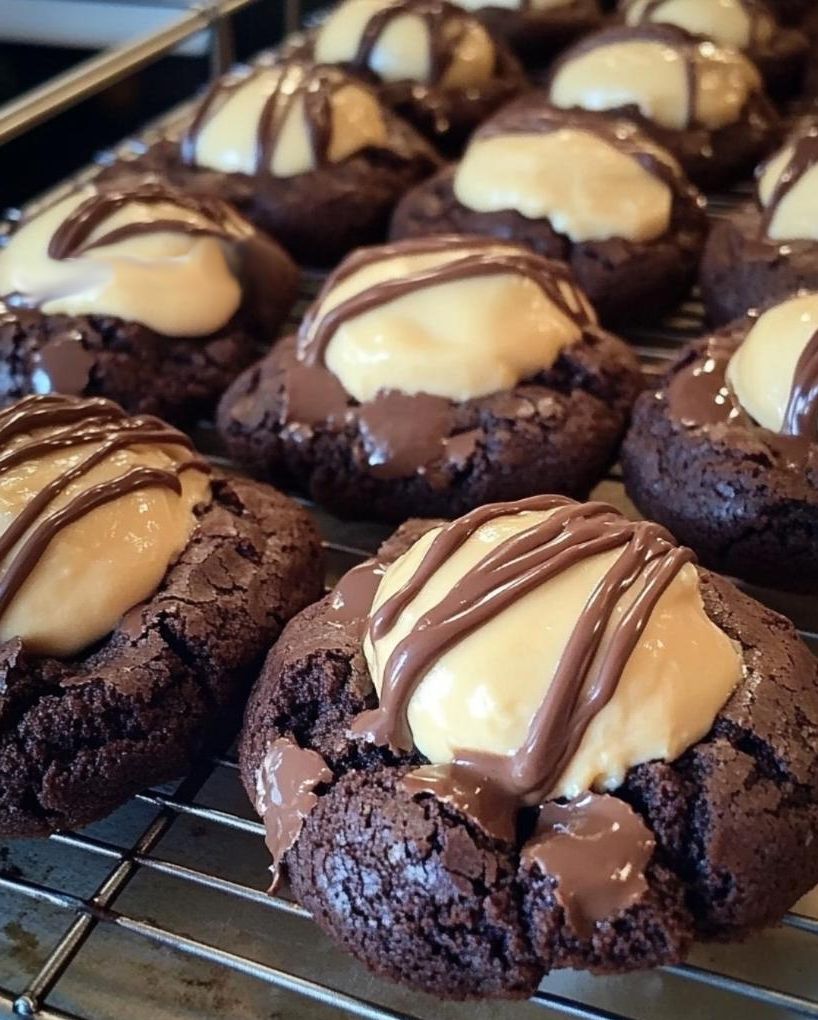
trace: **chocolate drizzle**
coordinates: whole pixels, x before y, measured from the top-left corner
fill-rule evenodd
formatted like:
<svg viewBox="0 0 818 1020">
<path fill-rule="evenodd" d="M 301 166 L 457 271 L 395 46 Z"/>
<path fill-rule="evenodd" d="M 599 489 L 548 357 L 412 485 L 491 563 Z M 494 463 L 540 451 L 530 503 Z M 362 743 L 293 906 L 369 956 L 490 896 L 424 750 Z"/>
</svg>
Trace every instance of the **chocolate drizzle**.
<svg viewBox="0 0 818 1020">
<path fill-rule="evenodd" d="M 395 20 L 406 15 L 412 15 L 422 20 L 427 30 L 430 50 L 430 81 L 423 84 L 434 85 L 440 83 L 455 60 L 458 47 L 464 37 L 470 18 L 464 11 L 446 0 L 401 0 L 376 12 L 366 24 L 356 52 L 349 65 L 357 70 L 371 70 L 370 63 L 373 53 L 384 33 Z"/>
<path fill-rule="evenodd" d="M 293 846 L 301 831 L 305 819 L 317 802 L 316 787 L 332 780 L 332 774 L 321 755 L 311 750 L 302 749 L 290 738 L 280 737 L 269 746 L 257 776 L 257 812 L 263 819 L 266 831 L 266 843 L 273 858 L 271 893 L 275 891 L 280 877 L 280 866 L 287 851 Z"/>
<path fill-rule="evenodd" d="M 200 235 L 235 241 L 247 240 L 253 232 L 252 228 L 225 203 L 217 199 L 192 195 L 170 188 L 152 177 L 126 188 L 107 187 L 96 189 L 68 215 L 52 236 L 48 249 L 49 257 L 60 260 L 79 257 L 90 250 L 119 242 L 132 237 L 162 232 L 190 235 Z M 192 215 L 190 220 L 150 219 L 117 227 L 91 240 L 93 233 L 104 224 L 107 219 L 123 208 L 137 203 L 145 205 L 170 204 Z"/>
<path fill-rule="evenodd" d="M 586 794 L 565 804 L 552 802 L 542 806 L 534 834 L 523 849 L 522 861 L 535 866 L 556 882 L 555 894 L 573 930 L 582 938 L 590 938 L 595 923 L 634 905 L 649 890 L 645 872 L 655 847 L 655 840 L 639 816 L 624 802 L 614 797 Z"/>
<path fill-rule="evenodd" d="M 54 395 L 28 397 L 0 413 L 0 476 L 25 463 L 47 455 L 96 443 L 100 446 L 79 463 L 63 472 L 42 488 L 28 503 L 0 537 L 0 562 L 4 563 L 0 582 L 0 616 L 4 613 L 55 537 L 65 528 L 97 508 L 140 489 L 158 487 L 182 494 L 180 475 L 187 470 L 210 471 L 209 465 L 195 455 L 171 469 L 142 466 L 132 467 L 119 476 L 82 490 L 64 506 L 49 513 L 50 506 L 67 488 L 118 450 L 139 446 L 181 447 L 193 452 L 193 445 L 188 437 L 153 417 L 130 417 L 116 404 L 100 398 L 81 399 Z M 54 431 L 38 434 L 41 429 Z"/>
<path fill-rule="evenodd" d="M 479 528 L 497 518 L 525 511 L 551 511 L 550 516 L 502 542 L 467 573 L 438 605 L 427 611 L 408 636 L 398 643 L 384 667 L 379 708 L 362 713 L 353 723 L 353 733 L 397 751 L 410 751 L 414 745 L 407 717 L 410 700 L 427 670 L 451 647 L 548 580 L 592 556 L 619 549 L 623 552 L 591 595 L 576 624 L 547 693 L 535 715 L 523 744 L 511 757 L 461 749 L 456 764 L 487 778 L 523 802 L 536 804 L 551 791 L 577 749 L 591 721 L 613 697 L 623 671 L 657 603 L 684 565 L 694 559 L 692 551 L 678 546 L 661 526 L 647 522 L 630 522 L 605 503 L 580 504 L 560 496 L 540 496 L 508 504 L 495 504 L 480 508 L 444 527 L 435 537 L 414 575 L 372 615 L 369 633 L 374 643 L 392 631 L 402 613 L 437 571 Z M 634 599 L 615 624 L 613 611 L 625 593 L 639 586 Z"/>
<path fill-rule="evenodd" d="M 782 202 L 818 162 L 818 126 L 814 126 L 793 140 L 792 153 L 774 187 L 766 206 L 763 205 L 759 195 L 759 203 L 762 207 L 762 213 L 759 232 L 762 237 L 767 237 Z M 759 178 L 765 173 L 766 165 L 760 169 Z"/>
<path fill-rule="evenodd" d="M 781 433 L 776 433 L 758 424 L 742 406 L 727 379 L 728 364 L 744 338 L 716 335 L 707 339 L 699 348 L 691 352 L 669 380 L 665 391 L 670 414 L 686 428 L 708 430 L 717 434 L 730 427 L 753 431 L 772 452 L 793 467 L 800 468 L 810 456 L 818 440 L 818 332 L 809 341 L 797 363 Z"/>
<path fill-rule="evenodd" d="M 813 441 L 818 441 L 818 330 L 812 336 L 800 356 L 796 366 L 792 388 L 785 413 L 782 431 L 785 435 L 806 437 Z"/>
<path fill-rule="evenodd" d="M 423 289 L 452 282 L 511 273 L 532 280 L 553 304 L 570 320 L 584 329 L 595 325 L 592 311 L 575 286 L 568 268 L 520 248 L 503 252 L 503 243 L 493 238 L 443 235 L 359 250 L 350 257 L 329 277 L 315 302 L 303 320 L 298 336 L 298 358 L 308 366 L 323 363 L 327 347 L 339 328 L 359 316 Z M 339 284 L 369 266 L 392 258 L 461 251 L 461 255 L 449 261 L 378 283 L 345 300 L 326 313 L 322 305 Z"/>
<path fill-rule="evenodd" d="M 254 80 L 263 76 L 271 76 L 269 95 L 257 121 L 254 163 L 254 173 L 258 175 L 270 174 L 272 165 L 284 128 L 295 105 L 303 100 L 305 121 L 315 166 L 327 164 L 333 137 L 333 97 L 341 88 L 350 84 L 350 78 L 340 69 L 329 66 L 315 66 L 294 58 L 274 65 L 262 64 L 249 71 L 222 78 L 212 85 L 199 106 L 181 141 L 182 161 L 195 166 L 198 141 L 205 127 L 231 97 Z M 367 88 L 363 83 L 356 82 L 357 88 Z"/>
</svg>

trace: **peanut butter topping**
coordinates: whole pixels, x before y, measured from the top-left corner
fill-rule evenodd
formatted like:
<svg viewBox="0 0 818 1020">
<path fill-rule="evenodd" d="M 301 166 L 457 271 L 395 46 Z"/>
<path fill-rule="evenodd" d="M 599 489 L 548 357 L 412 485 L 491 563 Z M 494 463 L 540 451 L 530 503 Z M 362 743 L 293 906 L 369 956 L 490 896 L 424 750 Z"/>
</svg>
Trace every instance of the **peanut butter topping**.
<svg viewBox="0 0 818 1020">
<path fill-rule="evenodd" d="M 316 67 L 295 61 L 273 65 L 264 65 L 217 81 L 203 101 L 182 143 L 183 155 L 188 163 L 228 173 L 269 174 L 280 179 L 311 172 L 322 165 L 338 163 L 366 148 L 388 149 L 388 134 L 383 109 L 373 91 L 336 68 Z"/>
<path fill-rule="evenodd" d="M 804 437 L 813 442 L 818 440 L 818 294 L 811 293 L 783 302 L 762 314 L 730 360 L 727 368 L 726 379 L 742 408 L 760 425 L 773 432 Z"/>
<path fill-rule="evenodd" d="M 583 328 L 595 324 L 594 313 L 563 268 L 521 248 L 479 238 L 445 236 L 362 250 L 346 260 L 330 278 L 303 324 L 299 337 L 299 357 L 306 365 L 324 363 L 356 401 L 365 402 L 386 391 L 429 395 L 461 401 L 505 389 L 551 366 L 563 348 L 581 339 Z"/>
<path fill-rule="evenodd" d="M 403 557 L 387 567 L 376 592 L 363 647 L 381 706 L 356 720 L 355 731 L 400 749 L 415 746 L 434 763 L 459 763 L 531 803 L 546 797 L 575 797 L 587 791 L 616 789 L 631 766 L 654 759 L 673 760 L 707 733 L 741 676 L 743 660 L 731 641 L 706 615 L 691 554 L 658 525 L 629 522 L 603 503 L 577 504 L 561 497 L 539 497 L 482 508 L 421 538 Z"/>
<path fill-rule="evenodd" d="M 513 209 L 529 219 L 547 218 L 556 230 L 576 243 L 619 237 L 632 241 L 649 241 L 665 233 L 670 221 L 673 196 L 669 184 L 640 163 L 636 155 L 616 147 L 613 141 L 587 129 L 564 127 L 544 133 L 498 134 L 473 140 L 458 169 L 453 186 L 458 202 L 480 213 Z M 657 148 L 655 152 L 675 167 L 672 158 Z"/>
<path fill-rule="evenodd" d="M 28 398 L 0 413 L 0 641 L 20 637 L 28 650 L 39 655 L 67 656 L 76 654 L 110 632 L 127 611 L 153 595 L 171 563 L 186 546 L 195 527 L 194 507 L 209 500 L 208 465 L 195 455 L 189 438 L 155 418 L 132 418 L 108 400 L 45 396 Z"/>
<path fill-rule="evenodd" d="M 579 107 L 595 111 L 610 110 L 633 105 L 648 119 L 667 129 L 684 130 L 695 125 L 715 130 L 737 122 L 751 94 L 761 88 L 761 79 L 755 67 L 740 52 L 707 42 L 698 43 L 676 31 L 658 26 L 654 28 L 615 30 L 598 33 L 571 50 L 558 65 L 550 87 L 550 99 L 557 106 L 563 108 Z"/>
<path fill-rule="evenodd" d="M 386 82 L 412 81 L 424 85 L 438 85 L 445 88 L 462 89 L 482 86 L 493 76 L 496 62 L 496 51 L 490 36 L 480 23 L 446 0 L 345 0 L 327 19 L 317 33 L 313 55 L 319 63 L 341 63 L 360 70 L 367 69 Z"/>
<path fill-rule="evenodd" d="M 769 42 L 773 36 L 776 26 L 774 18 L 765 8 L 753 0 L 748 3 L 744 0 L 631 0 L 625 4 L 625 20 L 628 25 L 636 26 L 648 23 L 662 23 L 676 26 L 694 35 L 706 37 L 721 45 L 743 50 Z"/>
<path fill-rule="evenodd" d="M 224 203 L 172 192 L 154 180 L 124 190 L 99 189 L 92 184 L 66 197 L 21 225 L 0 255 L 0 298 L 13 307 L 38 307 L 44 314 L 103 315 L 138 322 L 167 336 L 204 337 L 223 327 L 237 311 L 243 293 L 232 267 L 235 245 L 253 236 L 253 228 Z"/>
<path fill-rule="evenodd" d="M 774 241 L 803 240 L 818 241 L 818 127 L 813 126 L 798 136 L 767 162 L 761 169 L 758 180 L 758 197 L 763 210 L 762 229 L 765 235 Z"/>
</svg>

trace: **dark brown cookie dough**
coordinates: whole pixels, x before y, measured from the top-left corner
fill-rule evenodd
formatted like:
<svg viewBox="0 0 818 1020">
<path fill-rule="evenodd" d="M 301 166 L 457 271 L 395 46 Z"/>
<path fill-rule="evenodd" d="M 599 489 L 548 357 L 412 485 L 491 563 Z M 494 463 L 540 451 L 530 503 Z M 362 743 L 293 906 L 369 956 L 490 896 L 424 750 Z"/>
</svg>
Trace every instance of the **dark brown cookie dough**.
<svg viewBox="0 0 818 1020">
<path fill-rule="evenodd" d="M 780 117 L 764 91 L 753 91 L 745 104 L 737 121 L 714 130 L 694 124 L 685 129 L 674 130 L 661 126 L 643 115 L 637 106 L 632 104 L 606 110 L 606 117 L 630 119 L 675 156 L 693 183 L 707 192 L 727 187 L 749 171 L 780 141 L 782 127 Z M 560 56 L 552 66 L 544 83 L 547 91 L 563 64 L 593 49 L 611 43 L 645 39 L 665 43 L 692 59 L 696 47 L 704 44 L 683 30 L 667 25 L 651 25 L 637 28 L 615 26 L 587 36 Z"/>
<path fill-rule="evenodd" d="M 749 311 L 783 300 L 801 290 L 818 290 L 818 241 L 774 241 L 764 236 L 762 226 L 762 214 L 755 203 L 748 203 L 713 224 L 703 255 L 699 275 L 699 283 L 708 319 L 713 325 L 720 326 L 742 317 Z"/>
<path fill-rule="evenodd" d="M 673 192 L 669 228 L 662 236 L 647 242 L 635 242 L 620 238 L 574 243 L 568 236 L 555 230 L 548 219 L 530 219 L 513 209 L 485 213 L 477 212 L 459 203 L 452 187 L 457 167 L 449 167 L 412 189 L 399 204 L 392 219 L 391 238 L 400 239 L 442 233 L 478 233 L 523 244 L 544 256 L 566 262 L 598 312 L 601 320 L 612 324 L 654 319 L 684 298 L 694 280 L 701 252 L 707 235 L 707 221 L 701 196 L 682 174 L 675 174 L 647 151 L 648 139 L 629 123 L 612 124 L 629 138 L 628 147 L 639 154 L 637 159 L 664 181 Z M 563 111 L 550 106 L 543 92 L 522 97 L 498 113 L 475 136 L 476 141 L 485 135 L 528 132 L 537 133 L 567 127 L 585 127 L 595 132 L 607 132 L 612 121 L 598 114 L 579 110 Z"/>
<path fill-rule="evenodd" d="M 718 571 L 777 588 L 783 586 L 797 590 L 815 590 L 818 585 L 818 442 L 804 442 L 795 455 L 781 437 L 745 419 L 709 427 L 686 425 L 675 414 L 668 397 L 668 388 L 678 374 L 708 356 L 710 337 L 689 345 L 681 354 L 658 389 L 643 394 L 636 403 L 632 423 L 621 454 L 627 491 L 643 514 L 665 525 L 680 542 L 695 549 L 704 564 Z M 735 349 L 747 334 L 754 320 L 748 318 L 723 329 L 717 336 L 729 349 Z"/>
<path fill-rule="evenodd" d="M 108 813 L 137 791 L 182 774 L 203 747 L 228 735 L 237 718 L 240 700 L 257 670 L 260 658 L 290 617 L 318 596 L 322 585 L 320 545 L 316 532 L 306 513 L 278 492 L 250 481 L 218 479 L 213 482 L 213 502 L 201 512 L 198 527 L 185 551 L 168 572 L 159 590 L 147 603 L 130 612 L 108 639 L 69 662 L 28 654 L 17 639 L 0 645 L 0 833 L 16 836 L 46 835 L 56 830 L 81 826 Z"/>
<path fill-rule="evenodd" d="M 453 517 L 483 503 L 553 490 L 576 496 L 586 495 L 615 458 L 632 403 L 642 384 L 637 360 L 624 343 L 605 332 L 588 330 L 580 342 L 564 350 L 552 368 L 510 390 L 457 404 L 443 400 L 389 393 L 361 406 L 345 395 L 328 369 L 322 372 L 334 400 L 325 420 L 310 427 L 288 422 L 288 400 L 298 380 L 294 337 L 283 341 L 266 357 L 244 373 L 226 392 L 219 409 L 219 427 L 230 454 L 260 476 L 290 480 L 312 498 L 340 514 L 397 521 L 419 514 Z M 416 435 L 427 427 L 435 429 L 428 461 L 420 470 L 383 472 L 383 443 L 378 436 L 380 420 L 405 420 L 405 427 Z M 434 416 L 442 414 L 446 421 L 439 432 Z"/>
<path fill-rule="evenodd" d="M 360 53 L 358 58 L 342 67 L 374 86 L 385 104 L 411 124 L 445 154 L 452 157 L 458 154 L 473 130 L 500 107 L 526 89 L 528 82 L 520 63 L 507 46 L 498 39 L 493 39 L 495 62 L 491 77 L 482 84 L 465 87 L 448 87 L 440 81 L 441 74 L 428 84 L 410 80 L 388 81 L 381 79 L 368 65 L 368 54 Z M 393 16 L 399 18 L 405 7 L 406 13 L 419 14 L 429 26 L 432 46 L 440 52 L 432 63 L 439 63 L 445 67 L 447 55 L 461 35 L 465 24 L 474 20 L 474 15 L 445 0 L 400 0 Z M 313 59 L 316 29 L 286 51 L 287 55 L 301 59 Z"/>
<path fill-rule="evenodd" d="M 564 48 L 588 32 L 600 27 L 602 23 L 602 11 L 598 0 L 570 0 L 556 7 L 538 9 L 524 2 L 520 3 L 516 9 L 491 5 L 490 0 L 486 6 L 472 11 L 494 35 L 504 41 L 517 55 L 525 66 L 541 70 Z"/>
<path fill-rule="evenodd" d="M 337 162 L 318 162 L 314 170 L 288 177 L 275 177 L 265 170 L 256 174 L 227 173 L 198 166 L 185 157 L 184 144 L 177 138 L 162 138 L 145 151 L 117 161 L 104 171 L 103 178 L 141 170 L 154 171 L 185 190 L 228 201 L 261 230 L 278 240 L 300 263 L 321 268 L 332 265 L 354 247 L 382 240 L 386 234 L 390 213 L 403 193 L 440 166 L 440 158 L 429 144 L 406 122 L 387 109 L 383 111 L 387 132 L 387 147 L 366 147 Z M 276 66 L 272 60 L 258 65 L 258 70 Z M 329 68 L 321 72 L 325 77 L 337 72 Z M 209 92 L 199 103 L 208 102 Z"/>
<path fill-rule="evenodd" d="M 647 888 L 635 904 L 595 924 L 590 935 L 576 930 L 555 896 L 555 879 L 520 858 L 531 824 L 523 818 L 514 841 L 489 836 L 471 817 L 431 794 L 410 796 L 401 779 L 408 766 L 424 761 L 417 752 L 399 756 L 350 737 L 352 718 L 378 703 L 354 625 L 340 627 L 329 597 L 293 619 L 269 657 L 248 705 L 240 752 L 243 782 L 251 800 L 257 802 L 256 775 L 272 742 L 284 737 L 323 756 L 332 777 L 317 788 L 318 802 L 285 860 L 293 891 L 322 927 L 371 968 L 384 975 L 445 997 L 520 996 L 533 993 L 543 973 L 562 967 L 621 972 L 678 961 L 695 937 L 737 938 L 779 917 L 818 877 L 807 828 L 818 823 L 818 773 L 814 749 L 818 726 L 817 666 L 790 623 L 746 597 L 727 582 L 701 570 L 703 599 L 708 616 L 741 646 L 746 673 L 709 734 L 673 763 L 651 762 L 630 770 L 617 796 L 631 804 L 653 829 L 658 843 L 646 872 Z M 391 562 L 434 522 L 409 522 L 381 551 L 378 558 Z"/>
</svg>

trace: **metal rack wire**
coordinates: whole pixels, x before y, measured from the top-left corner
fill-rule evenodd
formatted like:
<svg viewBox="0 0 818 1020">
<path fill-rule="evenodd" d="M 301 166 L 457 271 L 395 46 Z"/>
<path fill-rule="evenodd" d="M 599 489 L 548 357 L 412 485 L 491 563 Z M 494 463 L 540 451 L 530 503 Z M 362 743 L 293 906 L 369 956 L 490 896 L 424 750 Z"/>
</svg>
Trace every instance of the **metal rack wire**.
<svg viewBox="0 0 818 1020">
<path fill-rule="evenodd" d="M 529 1002 L 459 1006 L 412 995 L 368 976 L 317 932 L 305 911 L 286 896 L 263 893 L 266 861 L 261 825 L 254 817 L 239 784 L 235 756 L 229 751 L 201 761 L 182 782 L 144 792 L 110 818 L 79 833 L 61 833 L 44 842 L 22 841 L 0 846 L 0 927 L 7 949 L 0 957 L 0 1013 L 43 1020 L 123 1020 L 127 1017 L 280 1017 L 314 1020 L 354 1016 L 376 1020 L 527 1020 L 536 1016 L 607 1020 L 736 1016 L 746 1020 L 791 1016 L 818 1017 L 818 922 L 805 914 L 788 914 L 781 926 L 743 947 L 701 948 L 688 963 L 653 974 L 606 979 L 568 973 L 551 976 Z M 388 529 L 361 523 L 341 523 L 319 512 L 329 564 L 327 583 L 373 550 Z M 694 297 L 665 322 L 632 338 L 650 370 L 659 370 L 677 347 L 702 329 L 702 308 Z M 818 649 L 818 603 L 814 600 L 783 600 L 771 593 L 757 593 L 793 614 L 813 648 Z M 616 471 L 600 485 L 606 499 L 628 508 Z M 728 211 L 739 194 L 713 198 L 715 212 Z M 292 324 L 319 281 L 309 279 Z M 241 0 L 221 0 L 224 11 L 243 6 Z M 289 0 L 289 16 L 296 16 L 297 0 Z M 3 135 L 4 111 L 0 111 L 0 139 Z"/>
</svg>

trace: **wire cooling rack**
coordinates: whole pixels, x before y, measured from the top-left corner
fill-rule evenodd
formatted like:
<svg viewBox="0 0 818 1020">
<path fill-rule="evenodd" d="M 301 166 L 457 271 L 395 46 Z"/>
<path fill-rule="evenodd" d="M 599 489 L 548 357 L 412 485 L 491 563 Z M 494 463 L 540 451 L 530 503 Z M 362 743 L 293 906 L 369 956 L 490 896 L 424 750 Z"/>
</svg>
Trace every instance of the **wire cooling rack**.
<svg viewBox="0 0 818 1020">
<path fill-rule="evenodd" d="M 403 990 L 371 976 L 326 939 L 284 889 L 277 896 L 266 895 L 268 857 L 262 830 L 240 786 L 234 749 L 201 760 L 182 781 L 144 792 L 107 819 L 80 832 L 60 833 L 47 840 L 0 843 L 0 1015 L 56 1020 L 208 1020 L 225 1017 L 234 1020 L 336 1020 L 353 1017 L 381 1020 L 524 1020 L 569 1016 L 583 1020 L 707 1020 L 718 1017 L 751 1020 L 796 1016 L 818 1016 L 818 897 L 784 918 L 783 923 L 741 946 L 699 946 L 686 964 L 650 973 L 605 979 L 566 971 L 548 977 L 532 1000 L 519 1003 L 450 1004 Z M 364 522 L 341 522 L 313 508 L 322 528 L 328 563 L 327 585 L 374 550 L 389 529 Z M 702 307 L 694 296 L 659 326 L 631 335 L 648 371 L 658 372 L 680 344 L 702 331 Z M 818 652 L 818 601 L 756 590 L 752 593 L 793 617 L 812 648 Z M 600 485 L 597 493 L 633 515 L 616 469 Z M 747 191 L 741 188 L 728 195 L 713 196 L 710 207 L 717 215 L 726 214 Z M 139 151 L 156 130 L 166 130 L 178 117 L 178 111 L 166 122 L 123 146 L 116 154 Z M 289 327 L 293 329 L 321 279 L 309 276 Z"/>
</svg>

